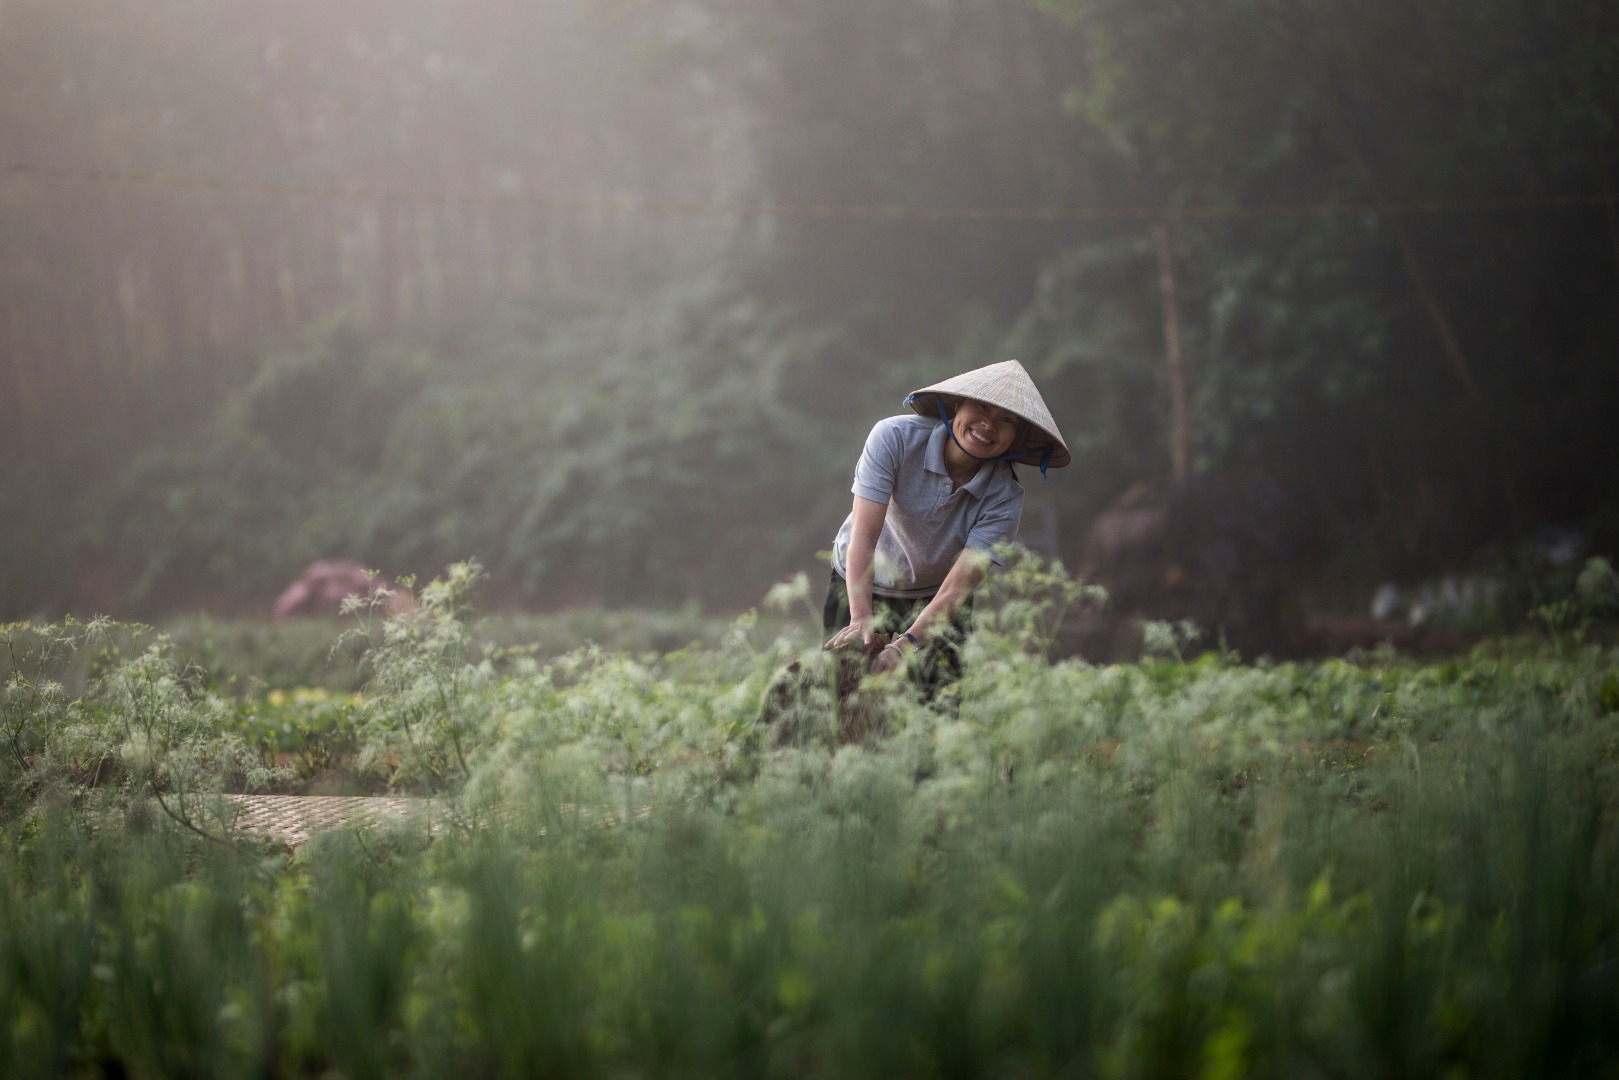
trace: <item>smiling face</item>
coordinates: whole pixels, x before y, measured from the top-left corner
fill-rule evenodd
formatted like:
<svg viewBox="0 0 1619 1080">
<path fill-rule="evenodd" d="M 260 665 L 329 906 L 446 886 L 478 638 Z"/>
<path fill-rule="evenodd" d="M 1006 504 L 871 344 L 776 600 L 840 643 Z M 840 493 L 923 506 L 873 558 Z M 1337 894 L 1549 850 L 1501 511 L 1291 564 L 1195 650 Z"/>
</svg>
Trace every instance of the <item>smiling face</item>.
<svg viewBox="0 0 1619 1080">
<path fill-rule="evenodd" d="M 982 459 L 996 457 L 1009 451 L 1016 440 L 1020 429 L 1021 417 L 1006 409 L 969 398 L 961 400 L 951 421 L 951 426 L 957 444 L 975 458 Z"/>
</svg>

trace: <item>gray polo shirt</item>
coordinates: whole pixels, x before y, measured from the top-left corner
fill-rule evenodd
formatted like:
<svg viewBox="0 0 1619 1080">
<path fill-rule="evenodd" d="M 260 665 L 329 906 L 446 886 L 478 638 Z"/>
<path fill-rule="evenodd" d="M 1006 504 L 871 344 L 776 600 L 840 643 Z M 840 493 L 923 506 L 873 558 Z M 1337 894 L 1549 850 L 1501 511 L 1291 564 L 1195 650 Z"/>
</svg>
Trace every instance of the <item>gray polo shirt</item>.
<svg viewBox="0 0 1619 1080">
<path fill-rule="evenodd" d="M 852 491 L 854 495 L 888 506 L 875 554 L 874 594 L 898 598 L 922 598 L 935 593 L 964 547 L 990 553 L 996 543 L 1017 538 L 1024 492 L 1008 462 L 984 463 L 970 482 L 953 491 L 944 461 L 949 432 L 939 419 L 910 414 L 883 419 L 872 429 L 856 467 Z M 846 558 L 852 533 L 853 513 L 849 514 L 833 544 L 833 567 L 846 578 Z"/>
</svg>

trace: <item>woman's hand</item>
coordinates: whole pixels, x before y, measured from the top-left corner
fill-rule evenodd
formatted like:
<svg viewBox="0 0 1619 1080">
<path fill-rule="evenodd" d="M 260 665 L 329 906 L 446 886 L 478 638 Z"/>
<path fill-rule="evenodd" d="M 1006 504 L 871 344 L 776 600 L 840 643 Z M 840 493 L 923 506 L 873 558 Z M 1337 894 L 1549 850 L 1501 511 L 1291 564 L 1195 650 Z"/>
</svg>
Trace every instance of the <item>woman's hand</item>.
<svg viewBox="0 0 1619 1080">
<path fill-rule="evenodd" d="M 889 645 L 881 649 L 873 659 L 870 669 L 871 673 L 878 674 L 896 669 L 902 664 L 903 656 L 900 648 L 893 645 Z"/>
<path fill-rule="evenodd" d="M 850 624 L 833 635 L 822 647 L 827 651 L 836 651 L 857 646 L 864 652 L 869 651 L 873 642 L 873 632 L 866 619 L 852 619 Z"/>
</svg>

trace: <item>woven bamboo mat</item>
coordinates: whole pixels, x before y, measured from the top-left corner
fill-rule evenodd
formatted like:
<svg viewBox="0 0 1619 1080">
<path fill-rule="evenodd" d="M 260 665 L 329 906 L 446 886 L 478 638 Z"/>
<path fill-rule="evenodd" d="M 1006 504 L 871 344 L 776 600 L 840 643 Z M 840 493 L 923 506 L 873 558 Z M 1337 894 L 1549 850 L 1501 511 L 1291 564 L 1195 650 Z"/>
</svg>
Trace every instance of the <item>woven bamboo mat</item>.
<svg viewBox="0 0 1619 1080">
<path fill-rule="evenodd" d="M 227 802 L 235 807 L 234 832 L 276 838 L 296 848 L 318 832 L 350 828 L 365 829 L 413 824 L 427 829 L 431 834 L 439 834 L 451 820 L 451 810 L 428 798 L 381 796 L 357 796 L 225 795 Z M 644 820 L 653 813 L 650 805 L 634 807 L 626 814 L 595 814 L 585 808 L 566 805 L 559 808 L 563 813 L 579 817 L 595 827 L 610 828 L 624 821 Z M 497 815 L 509 822 L 516 816 L 508 812 Z"/>
<path fill-rule="evenodd" d="M 235 832 L 273 837 L 296 847 L 318 832 L 347 828 L 370 828 L 420 822 L 436 833 L 444 824 L 445 812 L 431 800 L 422 798 L 265 795 L 226 795 L 225 800 L 237 808 L 234 824 Z"/>
</svg>

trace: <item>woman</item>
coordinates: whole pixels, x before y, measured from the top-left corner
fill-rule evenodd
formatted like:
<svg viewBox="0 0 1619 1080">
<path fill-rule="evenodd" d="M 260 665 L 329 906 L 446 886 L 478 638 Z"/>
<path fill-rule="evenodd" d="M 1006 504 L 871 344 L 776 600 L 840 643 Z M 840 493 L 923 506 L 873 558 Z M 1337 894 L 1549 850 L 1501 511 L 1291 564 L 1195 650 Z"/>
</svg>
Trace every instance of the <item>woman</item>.
<svg viewBox="0 0 1619 1080">
<path fill-rule="evenodd" d="M 914 413 L 880 420 L 869 435 L 855 471 L 853 508 L 834 541 L 832 578 L 823 615 L 828 651 L 859 647 L 868 655 L 879 648 L 871 669 L 878 672 L 893 669 L 912 652 L 921 652 L 916 675 L 927 697 L 960 674 L 959 647 L 972 592 L 990 564 L 1001 561 L 995 545 L 1017 536 L 1024 494 L 1011 463 L 1018 462 L 1046 468 L 1067 466 L 1070 454 L 1032 379 L 1015 359 L 974 370 L 916 391 L 905 399 Z"/>
</svg>

